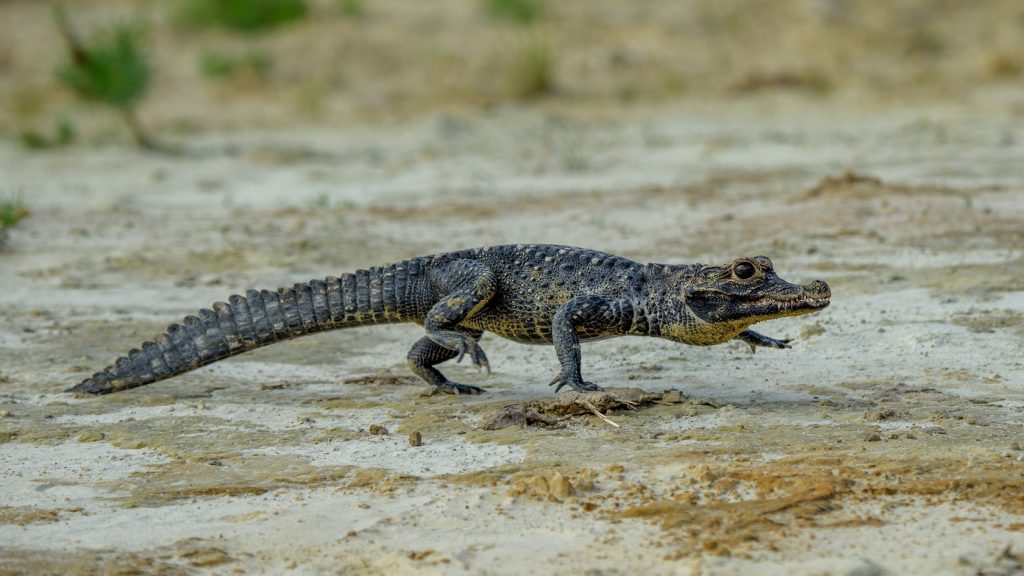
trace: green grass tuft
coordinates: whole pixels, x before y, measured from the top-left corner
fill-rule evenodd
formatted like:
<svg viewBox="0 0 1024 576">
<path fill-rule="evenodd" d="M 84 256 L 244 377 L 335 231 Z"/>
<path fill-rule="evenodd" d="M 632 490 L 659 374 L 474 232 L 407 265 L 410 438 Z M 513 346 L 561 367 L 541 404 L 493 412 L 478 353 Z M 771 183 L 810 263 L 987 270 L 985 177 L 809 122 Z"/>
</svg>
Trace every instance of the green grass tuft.
<svg viewBox="0 0 1024 576">
<path fill-rule="evenodd" d="M 551 94 L 554 90 L 554 54 L 549 44 L 541 38 L 534 34 L 523 47 L 517 59 L 514 70 L 512 91 L 514 96 L 525 99 L 537 98 Z"/>
<path fill-rule="evenodd" d="M 366 11 L 365 6 L 362 0 L 338 0 L 337 5 L 338 11 L 344 16 L 353 19 L 360 19 L 366 17 Z"/>
<path fill-rule="evenodd" d="M 117 110 L 125 120 L 137 144 L 144 149 L 152 150 L 161 149 L 143 129 L 135 113 L 135 108 L 145 95 L 150 81 L 150 67 L 140 46 L 140 36 L 137 28 L 123 24 L 116 25 L 100 33 L 88 42 L 82 42 L 74 29 L 62 1 L 54 4 L 54 17 L 59 31 L 67 46 L 70 60 L 57 70 L 59 80 L 70 87 L 84 99 L 109 106 Z"/>
<path fill-rule="evenodd" d="M 73 54 L 71 60 L 59 69 L 58 78 L 85 99 L 102 103 L 123 110 L 132 109 L 145 95 L 150 79 L 150 69 L 139 47 L 138 34 L 134 28 L 119 24 L 81 48 L 82 52 Z"/>
<path fill-rule="evenodd" d="M 19 196 L 15 195 L 2 200 L 0 200 L 0 229 L 6 230 L 16 225 L 20 220 L 29 215 L 29 210 L 27 209 Z"/>
<path fill-rule="evenodd" d="M 57 148 L 67 146 L 74 142 L 77 134 L 73 124 L 66 119 L 61 119 L 57 121 L 55 128 L 55 133 L 52 137 L 39 131 L 31 130 L 25 130 L 19 134 L 19 140 L 24 147 L 31 150 L 43 150 Z"/>
<path fill-rule="evenodd" d="M 178 14 L 178 21 L 184 26 L 197 29 L 213 26 L 244 32 L 259 32 L 269 30 L 302 18 L 307 12 L 306 0 L 186 0 L 181 3 Z"/>
<path fill-rule="evenodd" d="M 255 51 L 237 56 L 229 55 L 212 51 L 206 51 L 200 54 L 198 65 L 203 76 L 214 79 L 221 79 L 233 77 L 242 74 L 250 73 L 258 77 L 264 77 L 269 73 L 271 66 L 271 59 L 267 54 Z"/>
<path fill-rule="evenodd" d="M 544 15 L 544 5 L 541 0 L 483 0 L 484 11 L 492 18 L 526 26 L 536 22 Z"/>
</svg>

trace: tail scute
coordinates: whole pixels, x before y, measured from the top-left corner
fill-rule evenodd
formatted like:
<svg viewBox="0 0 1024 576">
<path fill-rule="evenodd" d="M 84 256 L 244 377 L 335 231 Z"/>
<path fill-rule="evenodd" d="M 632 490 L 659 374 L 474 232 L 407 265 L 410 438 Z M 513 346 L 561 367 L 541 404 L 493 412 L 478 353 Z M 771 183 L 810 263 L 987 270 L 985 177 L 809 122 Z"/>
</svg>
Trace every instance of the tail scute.
<svg viewBox="0 0 1024 576">
<path fill-rule="evenodd" d="M 316 321 L 311 288 L 309 284 L 295 284 L 294 289 L 296 297 L 296 303 L 303 332 L 306 333 L 320 330 Z"/>
<path fill-rule="evenodd" d="M 309 283 L 310 295 L 314 319 L 320 329 L 325 330 L 333 328 L 330 317 L 327 301 L 327 292 L 325 283 L 320 280 L 314 280 Z"/>
<path fill-rule="evenodd" d="M 297 336 L 303 332 L 303 326 L 296 295 L 293 288 L 286 288 L 279 291 L 281 311 L 287 331 L 289 337 Z"/>
<path fill-rule="evenodd" d="M 236 327 L 238 337 L 241 343 L 241 347 L 246 350 L 250 350 L 258 345 L 258 340 L 255 327 L 250 310 L 249 304 L 246 298 L 239 295 L 232 295 L 229 299 L 229 303 L 226 307 L 229 313 L 232 317 Z"/>
</svg>

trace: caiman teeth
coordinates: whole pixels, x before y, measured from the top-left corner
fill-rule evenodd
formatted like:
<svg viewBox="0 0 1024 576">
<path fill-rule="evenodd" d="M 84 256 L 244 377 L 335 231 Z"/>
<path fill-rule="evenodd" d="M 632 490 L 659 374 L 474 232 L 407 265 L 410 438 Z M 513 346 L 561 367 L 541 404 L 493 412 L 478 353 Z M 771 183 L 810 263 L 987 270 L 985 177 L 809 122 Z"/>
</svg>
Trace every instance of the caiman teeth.
<svg viewBox="0 0 1024 576">
<path fill-rule="evenodd" d="M 782 300 L 777 299 L 773 302 L 782 309 L 786 311 L 800 309 L 820 309 L 826 307 L 830 304 L 830 297 L 826 296 L 822 297 L 804 295 L 800 295 L 788 299 Z M 761 302 L 764 303 L 763 299 Z"/>
</svg>

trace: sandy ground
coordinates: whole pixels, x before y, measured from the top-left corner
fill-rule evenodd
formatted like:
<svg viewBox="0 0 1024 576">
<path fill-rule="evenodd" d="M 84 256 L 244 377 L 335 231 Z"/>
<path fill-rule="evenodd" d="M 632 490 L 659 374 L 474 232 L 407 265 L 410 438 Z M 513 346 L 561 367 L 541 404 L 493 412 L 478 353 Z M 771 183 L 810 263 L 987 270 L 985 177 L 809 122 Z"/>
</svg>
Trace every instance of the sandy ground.
<svg viewBox="0 0 1024 576">
<path fill-rule="evenodd" d="M 794 97 L 640 110 L 611 119 L 508 108 L 479 114 L 429 116 L 413 122 L 332 130 L 304 128 L 194 138 L 185 157 L 148 155 L 115 145 L 32 154 L 0 142 L 3 187 L 22 191 L 33 213 L 13 230 L 0 259 L 0 573 L 179 573 L 598 574 L 1018 574 L 1024 554 L 1024 131 L 1015 99 L 997 92 L 964 106 L 857 108 Z M 103 398 L 72 398 L 60 391 L 187 313 L 250 287 L 271 287 L 435 251 L 524 240 L 584 245 L 648 262 L 724 262 L 743 255 L 768 254 L 787 280 L 827 279 L 834 291 L 833 306 L 820 314 L 761 325 L 768 335 L 799 338 L 793 350 L 750 353 L 741 342 L 703 349 L 627 337 L 584 346 L 585 377 L 605 386 L 681 391 L 676 401 L 608 413 L 618 428 L 586 414 L 566 419 L 561 428 L 482 429 L 487 415 L 508 404 L 552 398 L 547 382 L 558 366 L 552 350 L 484 337 L 494 374 L 451 366 L 453 378 L 488 388 L 482 397 L 423 396 L 424 387 L 404 371 L 404 353 L 420 332 L 416 326 L 388 326 L 323 334 L 268 347 L 165 382 Z M 421 432 L 423 446 L 409 446 L 411 432 Z"/>
</svg>

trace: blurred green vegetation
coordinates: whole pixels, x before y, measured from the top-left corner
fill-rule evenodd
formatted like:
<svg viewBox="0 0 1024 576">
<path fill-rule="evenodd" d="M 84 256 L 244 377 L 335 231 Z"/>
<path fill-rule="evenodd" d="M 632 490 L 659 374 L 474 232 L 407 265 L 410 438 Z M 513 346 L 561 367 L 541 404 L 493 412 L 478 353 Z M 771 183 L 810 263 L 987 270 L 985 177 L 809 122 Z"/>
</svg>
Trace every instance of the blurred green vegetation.
<svg viewBox="0 0 1024 576">
<path fill-rule="evenodd" d="M 176 17 L 180 24 L 188 28 L 199 29 L 209 27 L 218 27 L 245 32 L 261 32 L 281 26 L 300 19 L 306 15 L 307 11 L 305 0 L 182 0 Z"/>
<path fill-rule="evenodd" d="M 530 25 L 540 20 L 544 13 L 544 5 L 541 0 L 483 0 L 483 7 L 486 14 L 495 19 L 523 25 Z"/>
<path fill-rule="evenodd" d="M 15 226 L 21 220 L 29 215 L 29 211 L 24 204 L 20 195 L 14 195 L 0 200 L 0 228 L 4 231 Z"/>
<path fill-rule="evenodd" d="M 67 118 L 60 118 L 55 125 L 54 135 L 50 136 L 35 130 L 24 130 L 20 132 L 19 137 L 20 142 L 25 148 L 33 150 L 43 150 L 63 147 L 72 144 L 75 140 L 78 134 L 73 125 Z"/>
<path fill-rule="evenodd" d="M 59 78 L 84 98 L 122 109 L 131 109 L 144 97 L 150 78 L 149 67 L 139 47 L 138 32 L 131 26 L 120 24 L 99 35 L 88 44 L 72 48 L 71 59 L 58 70 Z"/>
<path fill-rule="evenodd" d="M 199 60 L 199 69 L 204 77 L 216 79 L 230 78 L 243 74 L 251 74 L 258 77 L 265 77 L 269 72 L 272 66 L 272 60 L 268 54 L 258 51 L 249 51 L 240 55 L 231 55 L 216 51 L 207 50 L 200 53 Z"/>
<path fill-rule="evenodd" d="M 339 12 L 343 15 L 349 18 L 356 19 L 364 18 L 366 15 L 366 11 L 364 3 L 360 0 L 338 0 L 337 7 Z"/>
<path fill-rule="evenodd" d="M 69 60 L 58 69 L 57 74 L 60 81 L 71 88 L 84 99 L 112 107 L 122 115 L 139 146 L 148 149 L 157 148 L 153 140 L 143 129 L 135 113 L 135 108 L 145 95 L 150 82 L 150 67 L 140 47 L 139 31 L 134 27 L 126 24 L 117 24 L 106 30 L 102 30 L 87 42 L 81 40 L 72 26 L 63 3 L 57 3 L 54 9 L 54 15 L 57 25 L 67 44 Z"/>
<path fill-rule="evenodd" d="M 531 99 L 551 94 L 554 90 L 554 73 L 555 59 L 553 50 L 548 42 L 538 34 L 532 34 L 521 47 L 514 65 L 512 76 L 513 83 L 511 91 L 516 98 Z"/>
</svg>

